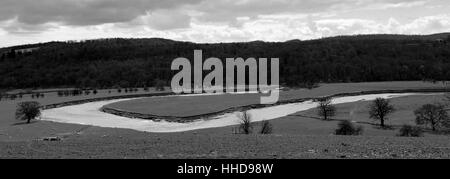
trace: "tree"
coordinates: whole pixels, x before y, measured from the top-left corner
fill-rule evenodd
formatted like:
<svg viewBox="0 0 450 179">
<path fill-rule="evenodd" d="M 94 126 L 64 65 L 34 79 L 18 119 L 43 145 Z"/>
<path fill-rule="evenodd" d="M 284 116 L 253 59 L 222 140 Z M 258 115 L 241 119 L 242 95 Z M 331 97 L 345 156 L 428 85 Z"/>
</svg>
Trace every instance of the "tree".
<svg viewBox="0 0 450 179">
<path fill-rule="evenodd" d="M 324 121 L 325 120 L 329 120 L 329 117 L 335 116 L 336 112 L 336 108 L 331 103 L 331 98 L 330 98 L 326 97 L 328 98 L 323 98 L 319 99 L 319 103 L 317 109 L 318 107 L 318 115 L 322 117 Z"/>
<path fill-rule="evenodd" d="M 31 102 L 22 102 L 17 105 L 16 113 L 15 115 L 17 120 L 26 120 L 28 124 L 29 123 L 30 123 L 32 119 L 34 119 L 41 116 L 40 104 L 37 102 L 33 101 Z"/>
<path fill-rule="evenodd" d="M 156 91 L 164 91 L 165 89 L 165 82 L 163 80 L 159 80 L 159 79 L 155 81 L 155 85 Z"/>
<path fill-rule="evenodd" d="M 381 121 L 380 122 L 381 127 L 385 127 L 385 121 L 388 120 L 387 116 L 395 111 L 395 110 L 394 106 L 390 104 L 389 100 L 382 98 L 376 98 L 369 107 L 369 112 L 370 118 L 377 120 Z"/>
<path fill-rule="evenodd" d="M 448 114 L 445 109 L 445 106 L 442 104 L 427 104 L 425 105 L 424 105 L 420 108 L 414 111 L 414 113 L 416 116 L 416 124 L 421 125 L 430 125 L 433 131 L 436 131 L 437 128 L 444 127 L 450 127 L 450 118 Z"/>
<path fill-rule="evenodd" d="M 252 133 L 253 126 L 252 123 L 251 115 L 247 112 L 249 111 L 245 111 L 238 115 L 240 124 L 239 128 L 240 132 L 244 134 L 248 134 Z"/>
<path fill-rule="evenodd" d="M 272 134 L 273 130 L 273 127 L 271 123 L 267 120 L 265 122 L 264 120 L 261 124 L 261 127 L 260 134 Z"/>
</svg>

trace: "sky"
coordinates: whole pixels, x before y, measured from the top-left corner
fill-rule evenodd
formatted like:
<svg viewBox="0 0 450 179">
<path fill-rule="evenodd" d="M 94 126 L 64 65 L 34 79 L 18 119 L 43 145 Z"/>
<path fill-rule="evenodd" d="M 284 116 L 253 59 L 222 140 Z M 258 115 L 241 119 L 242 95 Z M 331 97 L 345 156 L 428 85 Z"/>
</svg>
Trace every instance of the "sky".
<svg viewBox="0 0 450 179">
<path fill-rule="evenodd" d="M 450 31 L 450 0 L 445 0 L 0 0 L 0 47 L 42 42 L 55 41 L 81 40 L 103 38 L 151 38 L 155 37 L 202 43 L 241 42 L 260 40 L 267 41 L 285 41 L 295 39 L 305 40 L 340 35 L 371 34 L 430 34 Z"/>
</svg>

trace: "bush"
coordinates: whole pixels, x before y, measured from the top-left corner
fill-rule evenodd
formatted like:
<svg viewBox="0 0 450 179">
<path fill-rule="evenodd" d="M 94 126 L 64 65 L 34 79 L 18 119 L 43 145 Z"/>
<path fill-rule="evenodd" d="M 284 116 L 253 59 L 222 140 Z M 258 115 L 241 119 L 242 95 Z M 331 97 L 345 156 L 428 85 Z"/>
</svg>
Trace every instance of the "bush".
<svg viewBox="0 0 450 179">
<path fill-rule="evenodd" d="M 423 132 L 421 128 L 416 126 L 407 125 L 403 125 L 399 131 L 399 132 L 398 136 L 405 137 L 419 137 L 423 136 Z"/>
<path fill-rule="evenodd" d="M 262 126 L 260 132 L 260 134 L 272 134 L 273 132 L 273 128 L 272 124 L 268 121 L 267 120 L 262 122 Z"/>
<path fill-rule="evenodd" d="M 363 131 L 363 127 L 361 126 L 355 127 L 352 122 L 346 120 L 341 122 L 338 125 L 338 129 L 336 129 L 335 134 L 338 135 L 361 135 Z"/>
<path fill-rule="evenodd" d="M 239 129 L 241 134 L 251 134 L 253 129 L 251 115 L 246 111 L 243 112 L 243 113 L 238 116 L 240 120 L 240 124 Z"/>
</svg>

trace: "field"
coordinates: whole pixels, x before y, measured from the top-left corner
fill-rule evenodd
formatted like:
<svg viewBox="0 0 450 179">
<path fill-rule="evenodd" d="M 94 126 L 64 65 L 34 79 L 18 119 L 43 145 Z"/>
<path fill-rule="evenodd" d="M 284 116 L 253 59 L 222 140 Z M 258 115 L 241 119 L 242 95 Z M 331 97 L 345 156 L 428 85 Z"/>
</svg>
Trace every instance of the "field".
<svg viewBox="0 0 450 179">
<path fill-rule="evenodd" d="M 147 133 L 124 129 L 116 129 L 38 121 L 27 125 L 14 120 L 14 105 L 19 101 L 2 101 L 0 125 L 0 158 L 450 158 L 450 139 L 449 135 L 426 133 L 425 137 L 417 138 L 410 138 L 396 137 L 399 125 L 412 123 L 415 119 L 412 111 L 423 104 L 441 102 L 444 95 L 424 95 L 396 98 L 391 100 L 398 110 L 391 116 L 387 124 L 392 125 L 392 129 L 380 129 L 373 120 L 369 119 L 367 113 L 368 102 L 360 102 L 336 105 L 339 112 L 334 121 L 324 121 L 317 119 L 316 110 L 312 109 L 277 119 L 271 121 L 274 127 L 274 133 L 270 135 L 248 135 L 232 134 L 235 126 L 176 133 Z M 443 85 L 418 82 L 392 82 L 385 83 L 325 84 L 315 90 L 296 90 L 288 91 L 282 94 L 282 99 L 330 95 L 338 93 L 386 89 L 439 88 Z M 177 100 L 182 98 L 175 97 L 173 101 L 165 101 L 161 100 L 156 103 L 159 109 L 151 112 L 162 112 L 159 114 L 169 114 L 175 108 L 184 112 L 176 112 L 181 115 L 190 111 L 194 114 L 203 113 L 249 103 L 241 98 L 235 98 L 240 102 L 234 103 L 229 103 L 205 109 L 206 104 L 212 106 L 222 99 L 203 97 L 186 97 L 189 99 Z M 360 136 L 336 136 L 332 134 L 339 120 L 348 119 L 355 121 L 364 128 L 364 134 Z M 48 104 L 90 97 L 61 98 L 47 94 L 45 99 L 40 99 L 41 104 Z M 57 136 L 62 137 L 62 141 L 51 142 L 36 140 L 44 137 Z M 189 104 L 187 109 L 181 108 L 180 104 Z M 259 130 L 259 124 L 255 124 L 255 130 Z M 119 95 L 113 94 L 99 94 L 100 95 Z M 150 110 L 154 108 L 150 106 L 146 106 Z M 195 107 L 202 111 L 194 111 Z M 214 103 L 205 103 L 209 101 Z"/>
<path fill-rule="evenodd" d="M 126 101 L 111 104 L 104 107 L 123 111 L 147 114 L 152 114 L 158 116 L 163 116 L 186 117 L 212 113 L 228 109 L 228 108 L 244 106 L 254 104 L 258 104 L 262 94 L 247 94 L 243 95 L 231 95 L 209 96 L 194 96 L 182 97 L 182 96 L 166 98 L 150 98 Z M 348 93 L 364 91 L 391 90 L 416 89 L 443 88 L 442 83 L 434 84 L 418 82 L 397 82 L 393 83 L 387 82 L 381 82 L 379 83 L 346 83 L 326 84 L 312 90 L 304 89 L 294 89 L 280 92 L 280 101 L 296 99 L 309 98 L 332 95 L 333 94 Z"/>
</svg>

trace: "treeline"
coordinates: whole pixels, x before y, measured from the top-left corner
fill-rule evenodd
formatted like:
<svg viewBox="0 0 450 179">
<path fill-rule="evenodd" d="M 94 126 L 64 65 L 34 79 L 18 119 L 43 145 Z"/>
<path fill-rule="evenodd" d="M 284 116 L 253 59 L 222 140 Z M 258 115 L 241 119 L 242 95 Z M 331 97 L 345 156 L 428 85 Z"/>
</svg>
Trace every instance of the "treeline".
<svg viewBox="0 0 450 179">
<path fill-rule="evenodd" d="M 17 88 L 35 88 L 64 87 L 89 88 L 117 88 L 154 86 L 158 83 L 170 84 L 170 80 L 176 72 L 170 70 L 172 60 L 178 57 L 185 57 L 193 60 L 193 50 L 198 49 L 203 50 L 204 58 L 217 57 L 223 60 L 231 57 L 280 58 L 280 83 L 289 86 L 301 86 L 313 84 L 319 82 L 357 82 L 415 80 L 430 80 L 434 81 L 450 79 L 450 40 L 449 36 L 437 39 L 413 38 L 377 38 L 377 36 L 355 36 L 351 37 L 342 37 L 305 41 L 296 40 L 276 43 L 268 42 L 229 43 L 209 44 L 198 44 L 187 42 L 180 42 L 162 39 L 106 39 L 77 42 L 64 42 L 30 45 L 25 48 L 37 48 L 29 52 L 20 51 L 23 47 L 15 47 L 0 49 L 0 88 L 4 89 Z"/>
</svg>

